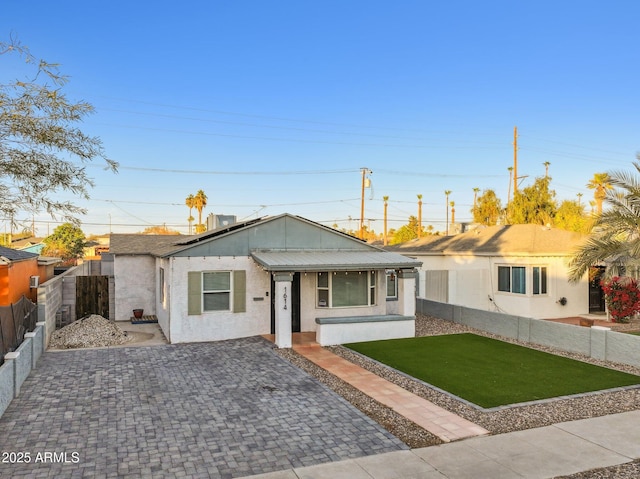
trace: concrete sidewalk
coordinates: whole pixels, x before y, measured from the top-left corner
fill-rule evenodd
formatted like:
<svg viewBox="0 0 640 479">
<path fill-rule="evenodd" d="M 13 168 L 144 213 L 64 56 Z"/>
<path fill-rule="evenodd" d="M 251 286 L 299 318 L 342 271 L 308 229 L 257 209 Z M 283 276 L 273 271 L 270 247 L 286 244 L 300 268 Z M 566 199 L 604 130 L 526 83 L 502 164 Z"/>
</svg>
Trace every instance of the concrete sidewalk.
<svg viewBox="0 0 640 479">
<path fill-rule="evenodd" d="M 562 423 L 545 427 L 492 436 L 478 437 L 441 445 L 408 451 L 399 451 L 320 465 L 291 469 L 252 477 L 256 479 L 395 479 L 536 478 L 545 479 L 629 462 L 640 457 L 640 410 L 601 417 Z"/>
</svg>

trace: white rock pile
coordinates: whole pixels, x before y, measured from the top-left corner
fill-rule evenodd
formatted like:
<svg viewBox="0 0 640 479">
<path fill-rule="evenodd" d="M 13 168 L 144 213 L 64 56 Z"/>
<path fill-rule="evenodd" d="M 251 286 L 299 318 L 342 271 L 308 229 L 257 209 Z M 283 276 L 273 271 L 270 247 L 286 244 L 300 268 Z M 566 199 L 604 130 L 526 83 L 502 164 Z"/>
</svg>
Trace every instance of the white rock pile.
<svg viewBox="0 0 640 479">
<path fill-rule="evenodd" d="M 49 344 L 49 348 L 60 349 L 84 348 L 113 346 L 124 344 L 129 342 L 133 339 L 114 323 L 99 315 L 90 315 L 90 316 L 80 319 L 58 330 L 53 333 Z"/>
</svg>

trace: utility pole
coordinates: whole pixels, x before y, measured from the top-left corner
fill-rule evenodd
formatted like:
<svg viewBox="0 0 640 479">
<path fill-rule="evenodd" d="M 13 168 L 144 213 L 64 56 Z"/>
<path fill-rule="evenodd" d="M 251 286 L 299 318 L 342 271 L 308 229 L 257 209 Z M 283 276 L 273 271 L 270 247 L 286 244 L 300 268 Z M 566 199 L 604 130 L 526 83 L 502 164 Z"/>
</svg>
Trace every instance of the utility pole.
<svg viewBox="0 0 640 479">
<path fill-rule="evenodd" d="M 513 178 L 513 190 L 514 198 L 517 191 L 518 184 L 517 163 L 517 153 L 518 149 L 517 144 L 517 140 L 518 136 L 517 131 L 517 125 L 514 128 L 514 139 L 513 143 L 514 149 L 514 155 Z"/>
<path fill-rule="evenodd" d="M 364 166 L 361 170 L 362 174 L 361 197 L 361 211 L 358 237 L 361 239 L 364 239 L 364 209 L 365 199 L 364 195 L 366 187 L 370 187 L 370 180 L 366 177 L 373 172 Z"/>
</svg>

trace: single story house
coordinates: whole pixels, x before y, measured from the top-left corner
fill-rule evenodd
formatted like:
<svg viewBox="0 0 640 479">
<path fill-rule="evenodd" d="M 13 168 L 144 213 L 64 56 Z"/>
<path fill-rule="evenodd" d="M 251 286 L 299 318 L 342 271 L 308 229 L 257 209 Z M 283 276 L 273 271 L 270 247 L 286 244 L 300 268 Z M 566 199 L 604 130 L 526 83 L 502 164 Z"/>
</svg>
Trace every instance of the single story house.
<svg viewBox="0 0 640 479">
<path fill-rule="evenodd" d="M 39 284 L 48 280 L 54 275 L 54 265 L 60 262 L 59 258 L 44 257 L 34 253 L 0 246 L 0 306 L 5 306 L 16 303 L 23 295 L 35 303 L 37 296 L 37 288 Z"/>
<path fill-rule="evenodd" d="M 346 234 L 298 216 L 283 214 L 229 225 L 194 236 L 111 235 L 109 254 L 103 255 L 103 261 L 112 261 L 115 281 L 115 316 L 117 320 L 129 320 L 133 309 L 144 309 L 144 315 L 155 314 L 166 337 L 173 343 L 220 340 L 273 333 L 278 347 L 291 347 L 292 332 L 316 332 L 316 339 L 322 344 L 413 336 L 415 329 L 415 274 L 420 261 L 378 248 Z"/>
<path fill-rule="evenodd" d="M 429 236 L 385 248 L 386 250 L 408 255 L 422 262 L 419 274 L 418 296 L 426 299 L 483 310 L 494 311 L 540 319 L 563 318 L 592 312 L 605 311 L 599 284 L 590 284 L 587 276 L 575 284 L 568 281 L 568 263 L 576 246 L 587 237 L 578 233 L 532 224 L 481 227 L 453 236 Z"/>
</svg>

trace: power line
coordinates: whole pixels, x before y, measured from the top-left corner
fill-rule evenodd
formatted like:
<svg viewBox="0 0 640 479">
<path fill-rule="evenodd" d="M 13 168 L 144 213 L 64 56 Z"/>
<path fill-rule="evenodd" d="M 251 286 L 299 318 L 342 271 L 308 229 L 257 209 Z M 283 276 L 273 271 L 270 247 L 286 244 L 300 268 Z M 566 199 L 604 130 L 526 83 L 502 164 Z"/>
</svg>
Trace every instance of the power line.
<svg viewBox="0 0 640 479">
<path fill-rule="evenodd" d="M 459 174 L 443 174 L 428 172 L 430 173 L 424 173 L 413 171 L 400 171 L 394 170 L 376 169 L 376 172 L 381 173 L 385 173 L 390 175 L 409 176 L 414 176 L 446 178 L 501 178 L 505 175 L 500 174 L 490 175 L 466 174 L 467 175 Z"/>
<path fill-rule="evenodd" d="M 138 125 L 133 125 L 115 124 L 96 122 L 95 125 L 121 128 L 163 132 L 194 135 L 219 137 L 226 138 L 243 139 L 260 140 L 280 142 L 289 142 L 309 144 L 322 144 L 348 146 L 379 147 L 396 148 L 440 149 L 444 148 L 449 149 L 472 149 L 476 150 L 483 149 L 493 149 L 496 147 L 464 146 L 438 145 L 421 145 L 399 144 L 371 143 L 343 142 L 337 141 L 317 140 L 285 138 L 245 135 L 218 133 L 202 131 L 171 129 L 165 128 L 145 127 Z"/>
<path fill-rule="evenodd" d="M 302 175 L 336 174 L 359 172 L 359 169 L 327 170 L 317 170 L 281 171 L 218 171 L 171 169 L 140 167 L 124 166 L 119 166 L 119 169 L 125 170 L 142 171 L 146 171 L 166 173 L 195 174 L 202 175 L 254 175 L 277 176 Z"/>
<path fill-rule="evenodd" d="M 268 204 L 269 205 L 259 204 L 208 204 L 208 206 L 215 207 L 248 207 L 253 208 L 258 206 L 263 207 L 298 206 L 309 205 L 339 203 L 359 200 L 356 198 L 348 198 L 346 199 L 329 200 L 306 202 L 282 203 Z M 91 198 L 89 201 L 96 201 L 112 203 L 116 206 L 115 203 L 142 204 L 165 206 L 186 206 L 182 203 L 162 203 L 146 202 L 142 203 L 134 200 L 120 200 L 98 199 Z"/>
<path fill-rule="evenodd" d="M 119 165 L 119 170 L 142 171 L 161 173 L 191 174 L 202 175 L 240 175 L 263 176 L 280 176 L 303 175 L 315 175 L 355 173 L 359 172 L 359 169 L 319 170 L 276 171 L 231 171 L 209 170 L 197 170 L 175 169 L 127 166 Z M 444 178 L 503 178 L 502 174 L 489 175 L 467 174 L 451 174 L 427 172 L 407 171 L 376 169 L 377 172 L 398 176 L 414 176 Z M 96 165 L 90 164 L 89 166 L 103 168 L 99 165 Z"/>
<path fill-rule="evenodd" d="M 550 155 L 591 162 L 595 163 L 606 162 L 613 164 L 628 164 L 629 162 L 622 160 L 614 160 L 607 158 L 601 157 L 582 154 L 578 153 L 574 154 L 545 149 L 541 148 L 531 147 L 526 147 L 519 146 L 520 150 L 530 151 Z"/>
<path fill-rule="evenodd" d="M 111 108 L 100 108 L 101 111 L 107 111 L 160 118 L 201 122 L 237 126 L 243 126 L 255 128 L 262 128 L 315 133 L 356 136 L 391 139 L 418 141 L 427 140 L 423 137 L 418 138 L 367 133 L 362 133 L 351 131 L 325 130 L 287 126 L 272 125 L 253 123 L 247 123 L 205 118 L 189 117 L 167 114 L 126 110 Z M 484 142 L 472 141 L 473 144 L 484 144 L 498 146 L 499 144 Z M 358 126 L 352 125 L 351 128 L 359 128 Z M 348 125 L 335 125 L 338 126 L 350 126 Z M 378 127 L 382 129 L 385 127 Z"/>
<path fill-rule="evenodd" d="M 220 114 L 224 115 L 275 121 L 280 121 L 321 125 L 356 128 L 402 131 L 410 131 L 424 133 L 424 130 L 414 128 L 382 126 L 342 123 L 296 118 L 292 118 L 236 112 L 221 110 L 170 104 L 152 102 L 136 99 L 131 99 L 103 96 L 98 96 L 101 98 L 123 102 L 134 103 L 151 106 L 198 112 Z M 439 130 L 434 130 L 430 133 L 438 134 L 447 133 Z"/>
</svg>

